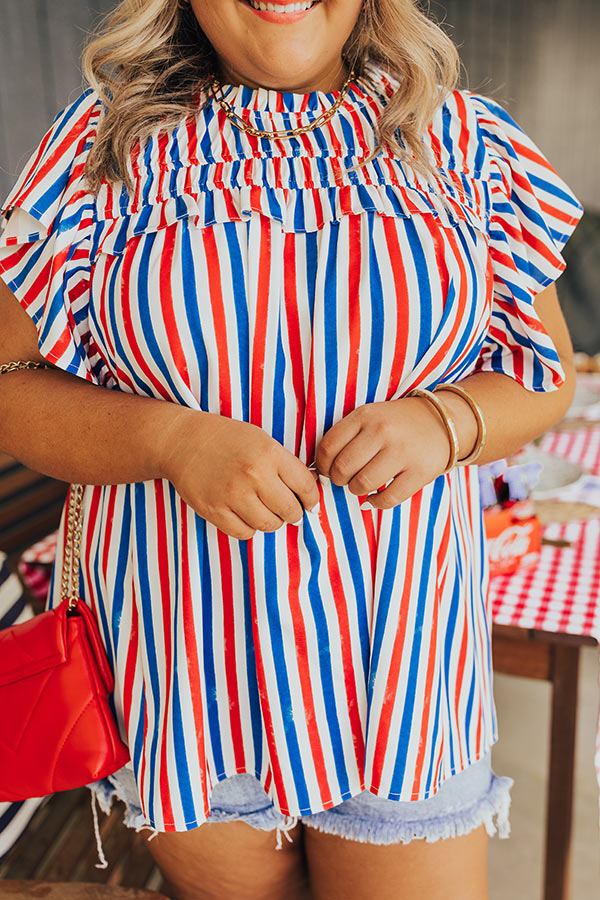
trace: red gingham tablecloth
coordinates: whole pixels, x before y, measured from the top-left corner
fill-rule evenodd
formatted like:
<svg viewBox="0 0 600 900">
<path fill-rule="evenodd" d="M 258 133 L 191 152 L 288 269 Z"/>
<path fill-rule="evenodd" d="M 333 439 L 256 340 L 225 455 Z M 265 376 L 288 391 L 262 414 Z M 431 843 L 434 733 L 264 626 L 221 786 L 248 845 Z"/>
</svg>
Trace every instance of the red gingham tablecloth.
<svg viewBox="0 0 600 900">
<path fill-rule="evenodd" d="M 490 581 L 490 597 L 492 605 L 492 621 L 501 624 L 594 637 L 600 643 L 600 506 L 598 516 L 584 521 L 573 521 L 562 524 L 552 523 L 542 529 L 543 536 L 552 539 L 563 539 L 572 543 L 570 547 L 542 546 L 539 560 L 534 566 L 518 570 L 511 575 L 494 576 Z M 580 465 L 592 474 L 600 475 L 600 425 L 585 430 L 570 432 L 548 432 L 539 444 L 539 450 L 560 456 Z M 594 763 L 599 791 L 599 825 L 600 821 L 600 708 L 599 704 Z M 599 655 L 598 684 L 600 694 L 600 659 Z"/>
</svg>

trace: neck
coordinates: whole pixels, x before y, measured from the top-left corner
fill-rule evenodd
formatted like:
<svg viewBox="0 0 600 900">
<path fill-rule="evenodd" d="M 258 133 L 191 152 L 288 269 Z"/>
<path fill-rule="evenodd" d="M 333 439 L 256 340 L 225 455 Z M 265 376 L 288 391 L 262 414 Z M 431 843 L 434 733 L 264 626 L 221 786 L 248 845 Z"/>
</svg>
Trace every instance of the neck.
<svg viewBox="0 0 600 900">
<path fill-rule="evenodd" d="M 217 75 L 222 84 L 245 85 L 253 89 L 262 88 L 283 92 L 302 93 L 309 93 L 315 91 L 331 92 L 341 90 L 349 74 L 348 68 L 343 60 L 338 61 L 325 72 L 319 73 L 304 80 L 300 79 L 288 82 L 282 82 L 278 79 L 267 76 L 261 81 L 255 81 L 228 64 L 220 59 Z"/>
</svg>

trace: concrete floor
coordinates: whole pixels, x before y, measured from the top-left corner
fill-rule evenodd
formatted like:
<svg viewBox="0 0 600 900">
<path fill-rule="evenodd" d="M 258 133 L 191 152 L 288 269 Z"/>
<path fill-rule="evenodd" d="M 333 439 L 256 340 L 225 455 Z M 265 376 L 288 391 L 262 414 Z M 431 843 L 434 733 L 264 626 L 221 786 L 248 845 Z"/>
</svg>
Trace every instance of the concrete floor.
<svg viewBox="0 0 600 900">
<path fill-rule="evenodd" d="M 498 718 L 499 739 L 492 749 L 492 766 L 497 775 L 508 775 L 514 779 L 510 814 L 511 834 L 508 839 L 500 839 L 497 834 L 489 840 L 489 876 L 491 900 L 541 900 L 542 895 L 547 773 L 548 769 L 551 689 L 550 683 L 494 673 L 494 693 Z M 583 647 L 580 652 L 580 659 L 574 811 L 574 828 L 571 863 L 570 900 L 600 900 L 600 837 L 598 821 L 598 789 L 594 767 L 595 737 L 598 718 L 599 698 L 598 675 L 599 659 L 597 647 Z"/>
</svg>

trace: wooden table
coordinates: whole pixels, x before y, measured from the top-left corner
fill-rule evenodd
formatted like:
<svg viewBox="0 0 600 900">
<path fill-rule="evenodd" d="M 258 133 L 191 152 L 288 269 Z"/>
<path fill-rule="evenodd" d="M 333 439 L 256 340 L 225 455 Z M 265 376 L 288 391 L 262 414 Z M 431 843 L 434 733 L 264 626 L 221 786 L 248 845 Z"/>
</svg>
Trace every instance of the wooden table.
<svg viewBox="0 0 600 900">
<path fill-rule="evenodd" d="M 549 681 L 552 685 L 549 775 L 547 785 L 543 900 L 565 900 L 569 896 L 570 862 L 572 835 L 573 795 L 578 682 L 580 646 L 597 645 L 597 640 L 592 637 L 542 631 L 492 623 L 492 650 L 494 670 L 500 673 Z"/>
</svg>

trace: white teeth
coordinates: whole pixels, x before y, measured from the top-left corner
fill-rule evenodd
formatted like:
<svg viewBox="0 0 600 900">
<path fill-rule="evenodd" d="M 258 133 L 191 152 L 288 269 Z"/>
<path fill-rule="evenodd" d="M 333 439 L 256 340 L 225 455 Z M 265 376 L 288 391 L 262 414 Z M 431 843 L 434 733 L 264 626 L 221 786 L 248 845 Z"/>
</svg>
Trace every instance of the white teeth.
<svg viewBox="0 0 600 900">
<path fill-rule="evenodd" d="M 299 2 L 283 5 L 270 2 L 261 2 L 261 0 L 248 0 L 249 4 L 254 8 L 260 11 L 270 11 L 283 14 L 306 10 L 312 7 L 315 1 L 316 0 L 304 0 L 304 2 Z"/>
</svg>

